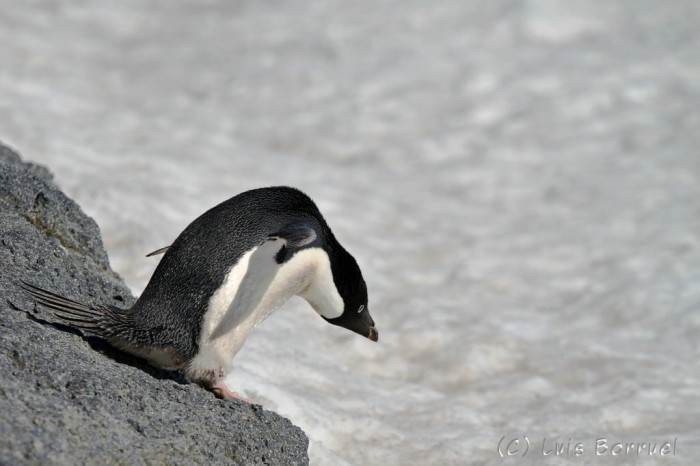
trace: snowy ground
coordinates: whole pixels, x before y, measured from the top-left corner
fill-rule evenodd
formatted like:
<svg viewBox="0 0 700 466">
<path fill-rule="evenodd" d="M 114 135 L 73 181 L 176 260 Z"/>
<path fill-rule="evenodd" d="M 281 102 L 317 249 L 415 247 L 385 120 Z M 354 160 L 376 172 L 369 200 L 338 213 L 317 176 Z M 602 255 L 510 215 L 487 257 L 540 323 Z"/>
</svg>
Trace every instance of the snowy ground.
<svg viewBox="0 0 700 466">
<path fill-rule="evenodd" d="M 370 289 L 370 306 L 382 338 L 377 345 L 321 321 L 301 299 L 290 303 L 261 326 L 238 356 L 237 388 L 256 401 L 291 418 L 310 435 L 313 464 L 471 464 L 500 461 L 497 444 L 527 434 L 533 449 L 506 464 L 560 464 L 560 460 L 541 454 L 563 441 L 571 458 L 581 441 L 584 462 L 650 464 L 658 458 L 595 456 L 595 440 L 660 443 L 676 439 L 676 464 L 695 464 L 700 449 L 700 2 L 688 1 L 386 1 L 295 0 L 285 1 L 0 1 L 0 138 L 32 160 L 51 166 L 60 185 L 99 222 L 113 266 L 139 294 L 158 261 L 143 254 L 169 243 L 192 218 L 243 189 L 283 183 L 300 187 L 315 198 L 339 238 L 360 262 Z"/>
</svg>

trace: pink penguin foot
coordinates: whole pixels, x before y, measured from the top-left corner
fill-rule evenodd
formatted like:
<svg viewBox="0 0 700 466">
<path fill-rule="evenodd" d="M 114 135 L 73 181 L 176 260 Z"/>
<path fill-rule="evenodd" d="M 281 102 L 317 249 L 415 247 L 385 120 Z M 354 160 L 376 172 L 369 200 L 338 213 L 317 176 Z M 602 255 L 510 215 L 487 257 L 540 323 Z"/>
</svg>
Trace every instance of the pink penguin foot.
<svg viewBox="0 0 700 466">
<path fill-rule="evenodd" d="M 220 379 L 214 383 L 211 387 L 211 391 L 219 398 L 226 399 L 233 399 L 240 400 L 247 403 L 252 402 L 237 392 L 230 389 L 223 380 Z"/>
</svg>

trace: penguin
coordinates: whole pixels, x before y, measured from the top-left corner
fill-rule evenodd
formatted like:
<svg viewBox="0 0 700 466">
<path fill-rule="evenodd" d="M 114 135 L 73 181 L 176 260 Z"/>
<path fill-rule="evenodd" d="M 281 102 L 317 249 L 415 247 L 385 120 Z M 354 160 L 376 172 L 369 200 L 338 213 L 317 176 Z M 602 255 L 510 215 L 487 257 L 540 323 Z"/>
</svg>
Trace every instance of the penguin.
<svg viewBox="0 0 700 466">
<path fill-rule="evenodd" d="M 217 397 L 247 400 L 227 386 L 224 380 L 232 369 L 232 361 L 253 329 L 294 295 L 302 297 L 328 323 L 348 329 L 376 342 L 379 335 L 368 308 L 367 287 L 357 262 L 337 240 L 314 202 L 299 189 L 283 186 L 254 189 L 241 193 L 208 210 L 186 227 L 171 245 L 149 254 L 164 254 L 142 294 L 131 308 L 123 309 L 111 305 L 87 306 L 24 282 L 20 285 L 38 303 L 51 309 L 60 321 L 76 329 L 85 336 L 98 336 L 120 349 L 144 359 L 153 366 L 181 371 L 187 379 L 213 392 Z"/>
</svg>

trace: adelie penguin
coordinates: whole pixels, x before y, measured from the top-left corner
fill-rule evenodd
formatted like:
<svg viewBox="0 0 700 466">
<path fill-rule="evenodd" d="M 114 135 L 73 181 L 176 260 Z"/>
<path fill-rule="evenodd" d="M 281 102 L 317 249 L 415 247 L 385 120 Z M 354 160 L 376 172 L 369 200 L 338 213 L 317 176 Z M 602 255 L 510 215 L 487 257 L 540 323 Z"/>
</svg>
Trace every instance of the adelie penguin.
<svg viewBox="0 0 700 466">
<path fill-rule="evenodd" d="M 170 246 L 154 252 L 164 255 L 142 295 L 130 309 L 122 309 L 109 305 L 89 307 L 26 283 L 21 285 L 37 302 L 54 310 L 56 316 L 85 335 L 101 337 L 117 347 L 145 359 L 154 366 L 182 370 L 188 379 L 201 385 L 223 398 L 243 398 L 224 383 L 225 378 L 232 368 L 232 360 L 256 325 L 262 321 L 294 295 L 302 296 L 326 322 L 349 329 L 376 342 L 379 336 L 368 308 L 367 288 L 357 262 L 338 242 L 314 202 L 299 190 L 288 187 L 269 187 L 244 192 L 214 207 L 192 222 Z"/>
</svg>

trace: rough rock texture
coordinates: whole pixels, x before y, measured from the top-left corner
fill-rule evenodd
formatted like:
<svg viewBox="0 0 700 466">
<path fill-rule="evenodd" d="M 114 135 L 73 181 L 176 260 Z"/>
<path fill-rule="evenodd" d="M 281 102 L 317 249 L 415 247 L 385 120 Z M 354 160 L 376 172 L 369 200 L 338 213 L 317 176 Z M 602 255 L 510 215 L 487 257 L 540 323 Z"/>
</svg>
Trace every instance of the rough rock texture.
<svg viewBox="0 0 700 466">
<path fill-rule="evenodd" d="M 88 304 L 106 302 L 128 307 L 134 300 L 120 278 L 111 270 L 96 223 L 52 183 L 51 174 L 43 167 L 21 162 L 19 155 L 0 144 L 0 374 L 0 464 L 308 464 L 308 440 L 303 432 L 288 420 L 258 406 L 220 400 L 196 385 L 187 384 L 176 374 L 160 371 L 111 348 L 99 340 L 86 341 L 66 327 L 52 324 L 48 310 L 34 305 L 17 286 L 18 280 L 24 280 Z"/>
</svg>

